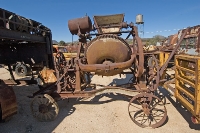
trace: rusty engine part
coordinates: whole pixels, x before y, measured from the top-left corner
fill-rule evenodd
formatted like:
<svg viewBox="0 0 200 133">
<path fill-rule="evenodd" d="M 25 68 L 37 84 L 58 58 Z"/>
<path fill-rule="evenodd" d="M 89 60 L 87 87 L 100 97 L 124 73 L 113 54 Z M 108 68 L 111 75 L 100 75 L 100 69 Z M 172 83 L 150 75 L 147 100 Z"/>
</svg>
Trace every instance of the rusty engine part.
<svg viewBox="0 0 200 133">
<path fill-rule="evenodd" d="M 72 58 L 70 62 L 66 62 L 64 55 L 60 52 L 54 57 L 55 70 L 55 74 L 57 81 L 52 80 L 53 83 L 51 83 L 45 86 L 41 86 L 39 91 L 35 92 L 32 97 L 36 97 L 32 102 L 43 101 L 35 105 L 30 105 L 33 112 L 37 111 L 37 114 L 32 113 L 34 117 L 41 121 L 49 121 L 55 119 L 59 110 L 57 105 L 53 105 L 57 99 L 72 98 L 87 98 L 106 93 L 117 93 L 133 97 L 130 102 L 128 108 L 129 114 L 133 122 L 142 127 L 150 127 L 155 128 L 161 126 L 165 121 L 167 117 L 167 112 L 162 97 L 158 94 L 155 93 L 157 89 L 163 72 L 169 60 L 163 65 L 164 67 L 160 67 L 158 61 L 153 52 L 155 51 L 148 52 L 144 52 L 142 42 L 138 34 L 137 27 L 132 23 L 129 24 L 124 21 L 124 14 L 114 14 L 116 15 L 94 16 L 94 23 L 93 27 L 89 17 L 87 17 L 70 20 L 69 19 L 68 26 L 71 33 L 79 36 L 79 41 L 77 54 L 76 58 Z M 131 74 L 132 76 L 128 83 L 109 86 L 105 86 L 99 85 L 103 88 L 97 89 L 98 84 L 91 84 L 91 76 L 95 74 L 105 76 L 110 76 L 118 74 Z M 131 35 L 133 38 L 133 44 L 131 47 L 126 41 Z M 50 76 L 46 76 L 42 74 L 41 78 L 48 78 L 40 81 L 49 81 Z M 126 39 L 119 37 L 122 33 L 128 33 Z M 170 60 L 177 49 L 177 48 L 169 55 Z M 182 40 L 185 34 L 182 35 L 177 45 L 178 46 Z M 141 119 L 137 119 L 138 116 L 145 116 Z M 96 33 L 90 33 L 91 30 L 98 32 Z M 51 97 L 55 100 L 55 101 L 52 101 Z M 96 36 L 93 39 L 92 36 Z M 45 104 L 50 103 L 52 104 Z"/>
<path fill-rule="evenodd" d="M 17 113 L 17 106 L 16 97 L 12 87 L 9 86 L 5 84 L 3 80 L 0 80 L 0 121 L 5 121 L 9 120 L 10 117 Z"/>
</svg>

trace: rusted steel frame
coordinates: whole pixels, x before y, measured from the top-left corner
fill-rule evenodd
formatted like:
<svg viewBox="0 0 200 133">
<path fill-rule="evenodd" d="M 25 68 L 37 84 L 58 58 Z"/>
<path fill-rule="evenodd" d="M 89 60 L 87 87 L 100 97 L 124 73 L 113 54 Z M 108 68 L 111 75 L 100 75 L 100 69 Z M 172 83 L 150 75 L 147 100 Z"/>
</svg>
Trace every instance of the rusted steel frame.
<svg viewBox="0 0 200 133">
<path fill-rule="evenodd" d="M 131 67 L 134 60 L 136 56 L 137 55 L 133 54 L 131 55 L 131 59 L 125 62 L 119 63 L 114 63 L 106 65 L 104 64 L 97 64 L 91 65 L 83 64 L 79 58 L 78 62 L 79 66 L 82 71 L 91 72 L 95 72 L 99 70 L 104 70 L 106 71 L 109 67 L 109 70 L 121 69 L 125 69 Z"/>
<path fill-rule="evenodd" d="M 138 30 L 136 26 L 131 27 L 133 28 L 132 32 L 133 36 L 138 36 L 136 37 L 140 36 L 138 34 Z"/>
<path fill-rule="evenodd" d="M 76 71 L 76 80 L 75 91 L 81 91 L 81 80 L 80 77 L 81 79 L 80 72 L 80 68 L 78 62 L 79 59 L 80 61 L 80 53 L 82 45 L 82 42 L 81 43 L 80 41 L 83 41 L 80 39 L 79 41 L 78 49 L 77 54 L 77 56 L 75 61 L 76 65 L 75 63 Z"/>
<path fill-rule="evenodd" d="M 95 27 L 96 27 L 98 33 L 102 33 L 102 32 L 98 26 L 98 25 L 96 21 L 95 17 L 93 17 Z"/>
<path fill-rule="evenodd" d="M 134 44 L 136 39 L 137 45 L 137 46 L 133 44 L 133 51 L 135 54 L 136 52 L 139 57 L 139 61 L 138 70 L 135 75 L 137 77 L 141 77 L 142 73 L 143 75 L 144 65 L 144 58 L 143 47 L 142 42 L 138 35 L 138 31 L 136 26 L 132 26 L 132 31 L 130 33 L 132 34 L 133 38 L 133 42 Z"/>
<path fill-rule="evenodd" d="M 169 57 L 162 67 L 161 68 L 159 72 L 160 73 L 160 77 L 161 77 L 169 62 L 174 55 L 177 50 L 179 47 L 182 41 L 187 33 L 189 29 L 189 27 L 188 27 L 181 36 L 181 37 L 178 42 L 174 49 L 171 53 Z"/>
<path fill-rule="evenodd" d="M 129 96 L 136 96 L 134 95 L 138 94 L 138 90 L 133 90 L 120 87 L 106 86 L 105 87 L 98 89 L 90 91 L 86 91 L 72 92 L 74 93 L 68 92 L 64 92 L 57 94 L 60 95 L 61 98 L 80 98 L 80 97 L 84 98 L 88 98 L 92 97 L 106 93 L 117 93 Z"/>
<path fill-rule="evenodd" d="M 135 31 L 134 30 L 138 31 L 136 30 L 138 29 L 133 27 L 135 26 L 131 25 L 129 26 L 133 29 L 130 31 L 129 32 L 129 33 L 125 39 L 126 41 L 130 36 L 131 34 L 134 38 L 135 34 Z"/>
<path fill-rule="evenodd" d="M 133 37 L 136 39 L 138 47 L 137 45 L 138 49 L 138 51 L 136 53 L 138 52 L 139 57 L 139 61 L 138 70 L 135 76 L 137 77 L 141 77 L 142 73 L 143 75 L 144 65 L 144 60 L 143 47 L 141 39 L 137 36 Z"/>
</svg>

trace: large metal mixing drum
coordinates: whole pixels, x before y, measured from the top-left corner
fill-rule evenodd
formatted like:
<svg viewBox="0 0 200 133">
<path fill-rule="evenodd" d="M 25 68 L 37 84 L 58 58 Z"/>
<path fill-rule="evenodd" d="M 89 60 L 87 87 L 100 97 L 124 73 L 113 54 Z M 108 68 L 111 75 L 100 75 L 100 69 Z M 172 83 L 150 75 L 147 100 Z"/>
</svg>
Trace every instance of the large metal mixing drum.
<svg viewBox="0 0 200 133">
<path fill-rule="evenodd" d="M 125 41 L 121 38 L 115 35 L 101 35 L 92 40 L 88 45 L 85 52 L 85 55 L 87 59 L 88 64 L 102 64 L 109 65 L 113 63 L 120 63 L 125 62 L 131 59 L 131 50 L 127 42 Z M 113 75 L 118 74 L 124 70 L 121 69 L 116 69 L 118 70 L 111 71 L 106 73 L 103 71 L 96 72 L 97 74 L 102 75 L 109 76 Z"/>
</svg>

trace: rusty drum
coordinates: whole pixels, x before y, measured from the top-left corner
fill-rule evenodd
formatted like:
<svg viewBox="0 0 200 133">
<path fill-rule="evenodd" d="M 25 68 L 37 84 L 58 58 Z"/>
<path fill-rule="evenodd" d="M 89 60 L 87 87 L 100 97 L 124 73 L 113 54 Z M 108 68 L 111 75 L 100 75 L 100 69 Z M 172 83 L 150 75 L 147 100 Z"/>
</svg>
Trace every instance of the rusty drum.
<svg viewBox="0 0 200 133">
<path fill-rule="evenodd" d="M 83 35 L 84 34 L 91 31 L 92 27 L 92 23 L 90 18 L 87 16 L 84 17 L 75 19 L 73 19 L 68 21 L 68 27 L 72 35 L 77 34 L 78 34 L 79 29 L 80 27 L 80 31 Z"/>
<path fill-rule="evenodd" d="M 102 64 L 109 65 L 115 63 L 120 63 L 125 62 L 131 59 L 131 50 L 127 42 L 126 42 L 121 38 L 115 35 L 101 35 L 92 40 L 88 45 L 85 52 L 85 56 L 87 57 L 87 61 L 89 65 L 96 64 Z M 118 72 L 123 70 L 116 71 L 116 69 L 114 73 L 112 72 L 106 74 L 106 76 L 113 75 L 116 73 L 120 73 Z M 98 72 L 99 75 L 105 75 L 105 72 Z"/>
</svg>

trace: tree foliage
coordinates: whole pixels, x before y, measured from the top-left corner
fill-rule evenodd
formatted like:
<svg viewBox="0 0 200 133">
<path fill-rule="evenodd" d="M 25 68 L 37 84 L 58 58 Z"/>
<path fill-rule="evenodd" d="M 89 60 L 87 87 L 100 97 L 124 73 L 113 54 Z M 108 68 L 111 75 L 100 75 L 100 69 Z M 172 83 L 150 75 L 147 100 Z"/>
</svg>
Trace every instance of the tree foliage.
<svg viewBox="0 0 200 133">
<path fill-rule="evenodd" d="M 163 41 L 166 37 L 160 35 L 156 35 L 154 36 L 152 37 L 154 38 L 150 38 L 146 40 L 146 45 L 156 45 L 158 41 L 159 42 Z"/>
<path fill-rule="evenodd" d="M 61 46 L 65 45 L 65 41 L 61 40 L 59 43 L 60 47 Z"/>
</svg>

